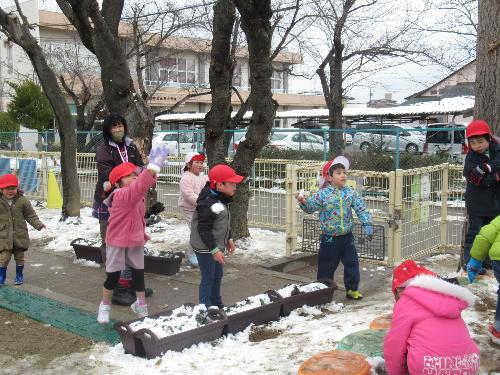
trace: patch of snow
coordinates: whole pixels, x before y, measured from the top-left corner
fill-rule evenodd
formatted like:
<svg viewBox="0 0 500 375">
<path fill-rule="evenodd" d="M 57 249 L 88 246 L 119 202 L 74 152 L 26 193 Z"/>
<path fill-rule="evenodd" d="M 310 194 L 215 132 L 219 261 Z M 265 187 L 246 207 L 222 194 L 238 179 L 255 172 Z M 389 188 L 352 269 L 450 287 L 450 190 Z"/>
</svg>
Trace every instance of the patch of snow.
<svg viewBox="0 0 500 375">
<path fill-rule="evenodd" d="M 101 266 L 101 264 L 97 263 L 96 262 L 84 259 L 76 259 L 72 262 L 75 264 L 86 267 L 96 268 L 100 268 Z"/>
</svg>

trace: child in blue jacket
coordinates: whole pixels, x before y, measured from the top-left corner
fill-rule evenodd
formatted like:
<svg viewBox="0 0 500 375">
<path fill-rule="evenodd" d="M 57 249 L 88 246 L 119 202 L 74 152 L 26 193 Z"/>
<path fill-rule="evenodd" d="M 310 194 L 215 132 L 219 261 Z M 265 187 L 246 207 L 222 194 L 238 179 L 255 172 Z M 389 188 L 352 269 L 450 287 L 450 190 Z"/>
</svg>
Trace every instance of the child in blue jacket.
<svg viewBox="0 0 500 375">
<path fill-rule="evenodd" d="M 363 226 L 365 232 L 370 240 L 373 234 L 373 228 L 371 224 L 371 215 L 366 208 L 362 198 L 353 188 L 346 186 L 347 176 L 346 172 L 349 168 L 349 162 L 345 157 L 339 156 L 327 163 L 323 169 L 327 171 L 325 179 L 330 183 L 307 199 L 301 193 L 297 197 L 300 208 L 307 213 L 313 213 L 319 210 L 319 219 L 322 232 L 319 253 L 317 279 L 327 279 L 332 280 L 340 260 L 344 266 L 344 283 L 346 290 L 346 297 L 355 300 L 360 300 L 363 296 L 358 290 L 360 278 L 358 255 L 354 244 L 352 232 L 354 224 L 352 210 L 355 211 Z"/>
</svg>

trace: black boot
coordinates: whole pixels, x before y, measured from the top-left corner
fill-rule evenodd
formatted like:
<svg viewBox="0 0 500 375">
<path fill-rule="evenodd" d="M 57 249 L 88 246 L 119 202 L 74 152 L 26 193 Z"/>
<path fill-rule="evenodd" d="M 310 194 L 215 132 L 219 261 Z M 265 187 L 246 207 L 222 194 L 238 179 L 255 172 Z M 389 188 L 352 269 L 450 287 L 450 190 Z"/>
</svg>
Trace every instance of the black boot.
<svg viewBox="0 0 500 375">
<path fill-rule="evenodd" d="M 118 305 L 129 306 L 137 299 L 133 290 L 128 288 L 124 288 L 124 287 L 119 285 L 113 290 L 112 301 L 111 299 L 112 304 Z"/>
</svg>

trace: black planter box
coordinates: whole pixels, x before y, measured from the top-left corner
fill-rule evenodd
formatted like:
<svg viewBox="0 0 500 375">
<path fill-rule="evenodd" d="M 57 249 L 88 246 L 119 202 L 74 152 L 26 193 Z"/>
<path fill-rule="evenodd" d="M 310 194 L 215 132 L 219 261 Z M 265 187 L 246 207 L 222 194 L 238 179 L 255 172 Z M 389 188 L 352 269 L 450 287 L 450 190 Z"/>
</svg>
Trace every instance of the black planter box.
<svg viewBox="0 0 500 375">
<path fill-rule="evenodd" d="M 78 238 L 72 241 L 71 241 L 70 245 L 73 246 L 75 254 L 78 259 L 83 259 L 95 262 L 101 264 L 105 263 L 106 256 L 105 253 L 105 248 L 92 246 L 75 243 L 80 240 L 85 240 L 81 238 Z"/>
<path fill-rule="evenodd" d="M 212 323 L 210 323 L 201 327 L 169 336 L 160 339 L 152 332 L 148 329 L 142 329 L 136 332 L 135 337 L 140 340 L 145 353 L 145 356 L 148 360 L 154 358 L 169 350 L 180 351 L 193 345 L 198 343 L 212 341 L 218 339 L 223 336 L 226 328 L 226 320 L 222 320 Z"/>
<path fill-rule="evenodd" d="M 310 292 L 298 294 L 293 296 L 283 298 L 279 301 L 282 305 L 281 314 L 284 317 L 289 315 L 292 310 L 302 307 L 303 305 L 314 306 L 325 304 L 331 302 L 333 297 L 334 292 L 334 288 L 330 287 Z"/>
<path fill-rule="evenodd" d="M 181 263 L 185 253 L 180 252 L 176 252 L 167 257 L 144 255 L 144 268 L 145 272 L 163 275 L 174 275 L 179 272 Z"/>
<path fill-rule="evenodd" d="M 227 320 L 227 334 L 233 334 L 242 331 L 251 324 L 258 325 L 266 324 L 271 321 L 276 321 L 280 319 L 281 305 L 281 301 L 274 302 L 245 311 L 231 315 L 228 315 Z"/>
<path fill-rule="evenodd" d="M 179 272 L 181 263 L 185 253 L 179 252 L 175 252 L 166 257 L 144 255 L 144 270 L 146 273 L 150 273 L 162 275 L 174 275 Z M 79 244 L 75 242 L 85 239 L 77 238 L 69 244 L 73 246 L 75 254 L 78 259 L 83 259 L 95 262 L 101 264 L 105 264 L 106 258 L 106 253 L 105 248 Z"/>
</svg>

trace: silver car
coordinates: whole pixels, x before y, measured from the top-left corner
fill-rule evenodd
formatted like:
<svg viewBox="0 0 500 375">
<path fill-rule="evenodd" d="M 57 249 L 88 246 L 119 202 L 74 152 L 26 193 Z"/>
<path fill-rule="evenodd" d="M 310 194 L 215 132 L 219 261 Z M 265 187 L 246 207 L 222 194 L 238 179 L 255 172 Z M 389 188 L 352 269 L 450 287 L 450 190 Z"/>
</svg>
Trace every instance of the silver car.
<svg viewBox="0 0 500 375">
<path fill-rule="evenodd" d="M 416 129 L 402 126 L 385 126 L 378 129 L 373 127 L 374 131 L 362 131 L 354 133 L 353 140 L 353 149 L 365 152 L 376 150 L 381 151 L 396 151 L 397 147 L 397 128 L 399 128 L 399 150 L 414 154 L 418 154 L 423 152 L 425 140 L 425 136 Z"/>
</svg>

